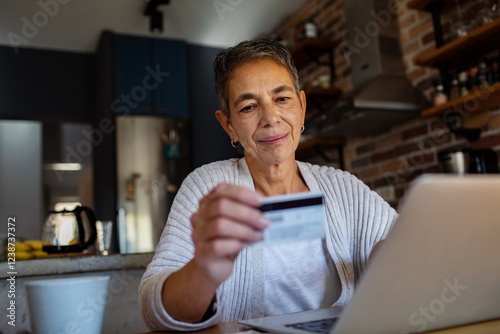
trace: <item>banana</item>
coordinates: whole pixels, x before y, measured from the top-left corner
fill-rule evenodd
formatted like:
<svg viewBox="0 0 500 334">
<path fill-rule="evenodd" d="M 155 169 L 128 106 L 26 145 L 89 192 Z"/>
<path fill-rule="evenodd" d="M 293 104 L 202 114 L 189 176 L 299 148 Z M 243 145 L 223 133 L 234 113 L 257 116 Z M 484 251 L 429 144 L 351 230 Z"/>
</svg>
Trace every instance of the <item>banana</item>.
<svg viewBox="0 0 500 334">
<path fill-rule="evenodd" d="M 44 257 L 44 256 L 48 255 L 48 253 L 44 251 L 40 250 L 35 250 L 31 252 L 36 258 Z"/>
<path fill-rule="evenodd" d="M 32 249 L 30 245 L 23 242 L 14 242 L 15 249 L 16 253 L 19 252 L 23 252 L 30 251 Z"/>
<path fill-rule="evenodd" d="M 40 240 L 28 240 L 23 242 L 25 243 L 24 244 L 28 245 L 34 250 L 42 250 L 42 247 L 44 243 Z"/>
<path fill-rule="evenodd" d="M 14 242 L 15 250 L 15 254 L 16 260 L 27 260 L 45 256 L 49 254 L 42 250 L 43 245 L 47 244 L 47 242 L 39 240 L 29 240 L 22 242 Z"/>
<path fill-rule="evenodd" d="M 23 251 L 17 251 L 15 252 L 16 260 L 27 260 L 32 259 L 36 256 L 31 252 Z"/>
</svg>

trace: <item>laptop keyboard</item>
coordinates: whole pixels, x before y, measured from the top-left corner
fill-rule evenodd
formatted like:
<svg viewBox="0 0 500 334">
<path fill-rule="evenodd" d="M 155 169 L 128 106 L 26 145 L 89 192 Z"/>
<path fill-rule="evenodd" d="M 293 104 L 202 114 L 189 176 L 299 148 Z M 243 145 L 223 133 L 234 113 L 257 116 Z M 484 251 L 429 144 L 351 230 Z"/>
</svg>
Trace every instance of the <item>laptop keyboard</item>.
<svg viewBox="0 0 500 334">
<path fill-rule="evenodd" d="M 318 320 L 311 321 L 292 324 L 284 325 L 287 327 L 292 327 L 292 328 L 306 331 L 314 333 L 330 333 L 330 332 L 338 318 L 339 317 L 332 317 L 334 318 L 329 318 Z"/>
</svg>

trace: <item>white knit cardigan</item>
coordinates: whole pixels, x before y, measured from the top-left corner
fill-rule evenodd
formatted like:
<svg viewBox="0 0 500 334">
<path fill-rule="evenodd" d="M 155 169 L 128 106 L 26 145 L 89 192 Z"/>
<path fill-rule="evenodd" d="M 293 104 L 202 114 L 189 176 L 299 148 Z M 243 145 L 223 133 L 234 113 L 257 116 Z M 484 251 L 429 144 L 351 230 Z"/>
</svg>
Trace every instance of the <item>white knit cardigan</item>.
<svg viewBox="0 0 500 334">
<path fill-rule="evenodd" d="M 190 217 L 198 208 L 200 199 L 220 183 L 230 183 L 254 189 L 252 178 L 244 158 L 226 160 L 205 165 L 192 172 L 184 181 L 172 205 L 167 222 L 152 261 L 148 266 L 139 287 L 139 301 L 144 322 L 152 330 L 196 330 L 212 326 L 221 322 L 264 316 L 264 267 L 262 250 L 257 248 L 248 248 L 243 250 L 236 259 L 232 275 L 218 288 L 216 302 L 214 306 L 215 314 L 206 321 L 194 324 L 177 321 L 168 314 L 163 307 L 161 297 L 162 285 L 169 275 L 185 265 L 194 255 L 194 247 L 192 242 Z M 396 212 L 379 196 L 354 176 L 346 172 L 329 167 L 314 165 L 297 161 L 299 169 L 310 191 L 324 193 L 327 227 L 326 239 L 328 251 L 337 269 L 342 285 L 341 295 L 334 305 L 346 305 L 353 295 L 355 286 L 367 264 L 368 257 L 375 243 L 385 238 L 396 216 Z"/>
</svg>

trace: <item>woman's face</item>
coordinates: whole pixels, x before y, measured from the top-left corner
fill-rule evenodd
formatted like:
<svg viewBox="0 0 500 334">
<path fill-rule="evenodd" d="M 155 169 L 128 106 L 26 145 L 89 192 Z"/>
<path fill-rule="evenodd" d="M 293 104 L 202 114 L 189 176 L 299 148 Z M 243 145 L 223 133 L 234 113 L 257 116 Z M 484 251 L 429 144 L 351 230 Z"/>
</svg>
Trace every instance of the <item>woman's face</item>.
<svg viewBox="0 0 500 334">
<path fill-rule="evenodd" d="M 295 160 L 295 151 L 298 145 L 305 114 L 305 94 L 301 90 L 302 105 L 297 95 L 294 86 L 286 68 L 270 59 L 263 59 L 245 63 L 236 69 L 228 85 L 228 106 L 231 118 L 230 122 L 221 111 L 216 112 L 217 117 L 233 142 L 239 141 L 244 149 L 247 160 L 252 158 L 263 164 L 278 164 L 290 159 Z"/>
</svg>

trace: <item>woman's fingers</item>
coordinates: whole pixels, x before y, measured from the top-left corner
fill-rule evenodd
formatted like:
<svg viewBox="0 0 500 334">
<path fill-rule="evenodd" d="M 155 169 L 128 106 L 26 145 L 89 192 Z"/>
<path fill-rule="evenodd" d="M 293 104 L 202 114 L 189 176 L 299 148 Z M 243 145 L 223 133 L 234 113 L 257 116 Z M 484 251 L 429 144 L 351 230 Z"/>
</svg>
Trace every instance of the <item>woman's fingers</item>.
<svg viewBox="0 0 500 334">
<path fill-rule="evenodd" d="M 250 206 L 256 207 L 260 206 L 261 202 L 261 197 L 254 191 L 248 188 L 230 184 L 223 183 L 218 185 L 206 196 L 201 200 L 200 205 L 200 209 L 204 206 L 205 202 L 210 201 L 216 200 L 219 198 L 226 198 L 236 202 L 244 203 Z"/>
<path fill-rule="evenodd" d="M 225 197 L 218 197 L 213 199 L 209 202 L 207 201 L 204 208 L 202 208 L 194 215 L 192 221 L 194 225 L 205 223 L 214 219 L 222 218 L 226 218 L 242 224 L 248 225 L 256 229 L 261 230 L 265 228 L 269 225 L 268 219 L 255 207 L 249 206 L 248 204 L 236 201 L 234 199 Z"/>
<path fill-rule="evenodd" d="M 221 184 L 216 187 L 200 201 L 200 206 L 198 211 L 193 215 L 191 220 L 194 228 L 200 225 L 221 217 L 229 219 L 239 223 L 249 225 L 256 229 L 261 230 L 265 228 L 269 225 L 269 221 L 257 208 L 261 203 L 260 196 L 256 194 L 253 190 L 244 187 L 227 184 Z"/>
<path fill-rule="evenodd" d="M 263 236 L 263 232 L 259 229 L 256 229 L 244 223 L 235 222 L 232 220 L 221 216 L 220 218 L 214 219 L 199 226 L 199 228 L 193 230 L 193 240 L 195 244 L 212 240 L 218 238 L 232 238 L 237 239 L 243 242 L 254 242 L 262 240 Z"/>
</svg>

